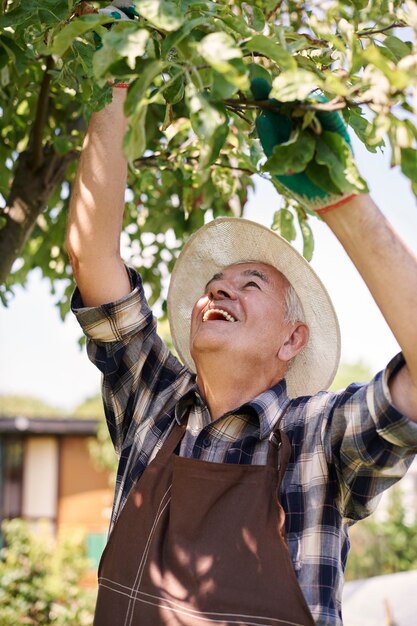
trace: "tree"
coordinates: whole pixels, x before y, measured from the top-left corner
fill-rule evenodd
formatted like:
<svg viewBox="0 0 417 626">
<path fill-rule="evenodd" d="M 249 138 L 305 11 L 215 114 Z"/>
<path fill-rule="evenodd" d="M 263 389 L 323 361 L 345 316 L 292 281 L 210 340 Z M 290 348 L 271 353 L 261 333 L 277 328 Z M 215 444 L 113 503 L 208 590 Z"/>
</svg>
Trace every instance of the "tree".
<svg viewBox="0 0 417 626">
<path fill-rule="evenodd" d="M 371 381 L 372 375 L 370 368 L 361 361 L 349 363 L 344 362 L 340 363 L 339 367 L 334 380 L 330 388 L 331 389 L 336 391 L 347 387 L 353 382 L 359 383 Z"/>
<path fill-rule="evenodd" d="M 15 283 L 23 283 L 32 267 L 40 267 L 53 286 L 59 279 L 69 282 L 70 270 L 63 243 L 67 205 L 85 123 L 92 111 L 101 108 L 111 97 L 110 81 L 121 77 L 131 82 L 125 110 L 131 122 L 124 144 L 130 165 L 123 242 L 132 263 L 141 264 L 145 281 L 151 285 L 154 301 L 161 295 L 161 278 L 171 271 L 177 253 L 187 236 L 210 217 L 225 214 L 242 215 L 254 172 L 270 179 L 281 196 L 272 226 L 292 241 L 299 227 L 303 236 L 305 257 L 311 258 L 313 247 L 309 211 L 286 195 L 275 175 L 308 168 L 309 176 L 333 191 L 365 190 L 365 184 L 355 173 L 351 156 L 334 133 L 322 132 L 320 112 L 339 110 L 350 128 L 372 153 L 388 142 L 392 165 L 399 166 L 417 191 L 416 127 L 410 116 L 415 110 L 412 99 L 417 87 L 417 7 L 411 0 L 330 0 L 327 4 L 294 0 L 137 0 L 137 18 L 121 22 L 93 11 L 104 4 L 53 0 L 4 0 L 0 40 L 0 95 L 2 108 L 0 190 L 5 202 L 0 215 L 0 279 L 4 301 Z M 290 116 L 293 130 L 289 140 L 275 150 L 266 163 L 253 124 L 258 112 L 272 108 Z M 254 100 L 249 83 L 258 76 L 273 84 L 270 96 L 280 101 Z M 64 298 L 60 306 L 65 313 L 69 302 Z M 334 152 L 338 153 L 340 165 L 335 166 Z M 102 45 L 96 50 L 98 35 Z"/>
<path fill-rule="evenodd" d="M 0 419 L 3 418 L 19 416 L 32 417 L 58 417 L 62 416 L 62 411 L 52 406 L 40 399 L 32 396 L 12 395 L 8 395 L 0 394 Z"/>
<path fill-rule="evenodd" d="M 410 570 L 417 568 L 417 520 L 415 512 L 413 521 L 407 520 L 406 510 L 403 504 L 400 487 L 396 486 L 390 490 L 390 498 L 386 518 L 380 522 L 374 515 L 354 526 L 351 531 L 351 550 L 349 555 L 346 576 L 348 580 L 358 579 Z"/>
<path fill-rule="evenodd" d="M 0 622 L 1 626 L 14 626 L 19 623 L 35 626 L 87 626 L 92 623 L 96 591 L 83 588 L 82 581 L 90 566 L 85 554 L 85 537 L 79 534 L 63 534 L 58 538 L 53 537 L 48 526 L 38 528 L 38 532 L 31 531 L 28 522 L 17 518 L 12 520 L 3 521 L 1 529 L 4 543 L 0 553 L 0 595 L 1 609 Z"/>
</svg>

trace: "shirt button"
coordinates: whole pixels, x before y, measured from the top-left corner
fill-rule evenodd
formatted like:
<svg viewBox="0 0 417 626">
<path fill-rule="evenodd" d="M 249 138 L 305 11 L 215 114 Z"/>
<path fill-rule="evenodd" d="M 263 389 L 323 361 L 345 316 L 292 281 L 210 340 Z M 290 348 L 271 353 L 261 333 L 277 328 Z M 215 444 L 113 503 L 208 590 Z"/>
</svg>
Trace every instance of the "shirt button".
<svg viewBox="0 0 417 626">
<path fill-rule="evenodd" d="M 202 442 L 203 447 L 206 448 L 210 447 L 211 443 L 211 440 L 209 438 L 205 438 Z"/>
</svg>

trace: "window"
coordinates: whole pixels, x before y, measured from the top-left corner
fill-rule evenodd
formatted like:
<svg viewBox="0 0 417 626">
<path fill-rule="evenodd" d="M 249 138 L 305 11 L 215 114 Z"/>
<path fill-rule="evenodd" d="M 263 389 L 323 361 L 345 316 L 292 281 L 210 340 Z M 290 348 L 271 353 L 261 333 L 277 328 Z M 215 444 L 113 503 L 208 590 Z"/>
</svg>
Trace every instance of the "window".
<svg viewBox="0 0 417 626">
<path fill-rule="evenodd" d="M 8 518 L 20 517 L 22 513 L 22 498 L 23 456 L 23 440 L 19 437 L 2 437 L 0 440 L 0 515 L 1 519 Z"/>
</svg>

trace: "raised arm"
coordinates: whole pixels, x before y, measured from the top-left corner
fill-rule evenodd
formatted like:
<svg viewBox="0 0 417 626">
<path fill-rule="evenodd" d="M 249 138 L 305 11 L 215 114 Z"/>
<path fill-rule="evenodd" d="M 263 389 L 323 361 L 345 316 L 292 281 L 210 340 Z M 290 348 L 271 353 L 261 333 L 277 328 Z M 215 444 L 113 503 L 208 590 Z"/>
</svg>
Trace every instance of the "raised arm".
<svg viewBox="0 0 417 626">
<path fill-rule="evenodd" d="M 417 303 L 417 258 L 407 247 L 368 195 L 358 195 L 341 206 L 335 208 L 322 216 L 324 220 L 338 238 L 363 278 L 401 348 L 407 364 L 391 377 L 389 383 L 393 404 L 405 415 L 417 423 L 417 325 L 416 321 Z"/>
<path fill-rule="evenodd" d="M 307 167 L 304 171 L 275 176 L 279 182 L 304 206 L 318 213 L 338 238 L 365 281 L 402 350 L 406 363 L 389 381 L 392 400 L 397 409 L 412 420 L 417 422 L 417 326 L 416 322 L 417 300 L 417 259 L 402 241 L 367 193 L 358 193 L 359 188 L 365 189 L 365 184 L 353 187 L 346 179 L 341 192 L 330 191 L 327 182 L 320 186 L 320 177 Z M 289 140 L 294 121 L 281 111 L 277 100 L 271 100 L 277 108 L 276 112 L 264 111 L 256 120 L 258 133 L 266 155 L 271 156 L 275 146 Z M 316 113 L 323 131 L 337 140 L 336 144 L 345 155 L 341 162 L 345 169 L 350 141 L 344 122 L 337 112 Z M 262 79 L 255 79 L 251 84 L 255 98 L 260 100 L 268 98 L 271 86 Z M 350 165 L 350 177 L 353 172 Z M 341 146 L 340 137 L 344 140 Z"/>
<path fill-rule="evenodd" d="M 126 89 L 113 88 L 113 101 L 101 111 L 92 115 L 85 139 L 70 203 L 66 242 L 67 249 L 75 278 L 85 306 L 97 306 L 120 299 L 131 291 L 130 282 L 120 254 L 120 237 L 124 207 L 124 195 L 127 172 L 127 164 L 122 149 L 122 143 L 127 123 L 123 111 Z"/>
</svg>

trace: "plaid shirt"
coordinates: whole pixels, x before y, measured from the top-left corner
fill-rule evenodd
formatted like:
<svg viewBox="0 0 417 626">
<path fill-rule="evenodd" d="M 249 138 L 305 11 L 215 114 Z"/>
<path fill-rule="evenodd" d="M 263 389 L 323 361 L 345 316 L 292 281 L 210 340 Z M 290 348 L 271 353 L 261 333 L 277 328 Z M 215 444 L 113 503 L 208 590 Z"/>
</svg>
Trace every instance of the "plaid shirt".
<svg viewBox="0 0 417 626">
<path fill-rule="evenodd" d="M 387 383 L 389 376 L 403 365 L 401 354 L 367 385 L 354 384 L 339 393 L 321 392 L 311 397 L 287 398 L 284 380 L 249 402 L 213 422 L 195 383 L 195 376 L 171 354 L 156 333 L 156 322 L 145 300 L 139 274 L 129 269 L 133 291 L 120 301 L 95 308 L 84 308 L 78 292 L 74 294 L 72 307 L 88 339 L 88 356 L 103 374 L 103 398 L 110 434 L 119 458 L 115 497 L 111 526 L 115 523 L 132 486 L 161 447 L 176 419 L 180 423 L 189 410 L 188 426 L 179 451 L 182 456 L 225 463 L 265 464 L 270 434 L 285 411 L 281 425 L 292 445 L 292 454 L 282 487 L 282 502 L 286 515 L 286 532 L 293 565 L 300 585 L 316 623 L 321 626 L 340 626 L 343 573 L 348 551 L 348 525 L 372 513 L 382 492 L 403 476 L 417 450 L 417 426 L 399 413 L 391 404 Z"/>
</svg>

